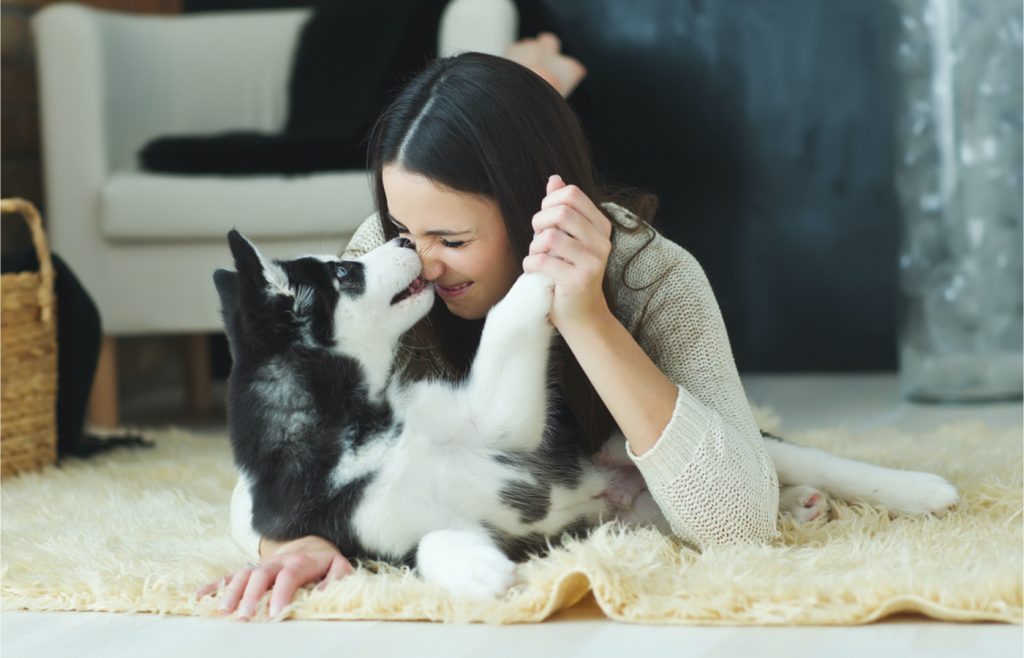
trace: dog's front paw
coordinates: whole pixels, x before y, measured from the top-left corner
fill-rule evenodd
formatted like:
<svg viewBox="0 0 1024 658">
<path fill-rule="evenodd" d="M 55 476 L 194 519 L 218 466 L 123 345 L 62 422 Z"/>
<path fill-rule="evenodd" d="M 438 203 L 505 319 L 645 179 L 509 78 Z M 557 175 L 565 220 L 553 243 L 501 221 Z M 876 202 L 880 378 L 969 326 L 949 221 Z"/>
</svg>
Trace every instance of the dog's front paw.
<svg viewBox="0 0 1024 658">
<path fill-rule="evenodd" d="M 476 531 L 442 530 L 430 533 L 421 540 L 417 552 L 417 566 L 426 581 L 438 584 L 457 598 L 470 599 L 480 599 L 500 597 L 514 584 L 516 566 L 493 542 L 486 534 Z"/>
<path fill-rule="evenodd" d="M 499 321 L 504 324 L 517 326 L 530 325 L 548 322 L 548 316 L 551 310 L 554 290 L 554 282 L 547 274 L 537 273 L 525 273 L 520 276 L 506 295 L 492 311 L 500 316 Z"/>
</svg>

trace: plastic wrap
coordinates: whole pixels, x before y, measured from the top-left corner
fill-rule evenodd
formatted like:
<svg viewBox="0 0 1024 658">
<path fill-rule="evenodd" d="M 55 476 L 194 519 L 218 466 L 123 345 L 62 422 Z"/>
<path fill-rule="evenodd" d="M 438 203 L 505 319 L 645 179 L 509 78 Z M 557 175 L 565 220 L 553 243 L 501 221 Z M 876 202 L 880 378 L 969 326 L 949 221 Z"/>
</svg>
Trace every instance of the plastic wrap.
<svg viewBox="0 0 1024 658">
<path fill-rule="evenodd" d="M 954 401 L 1019 398 L 1022 392 L 1022 252 L 1024 245 L 1022 226 L 1022 6 L 1020 0 L 895 0 L 901 12 L 896 58 L 902 81 L 900 111 L 897 120 L 897 187 L 903 211 L 903 236 L 900 259 L 901 294 L 900 376 L 903 395 L 915 400 Z"/>
</svg>

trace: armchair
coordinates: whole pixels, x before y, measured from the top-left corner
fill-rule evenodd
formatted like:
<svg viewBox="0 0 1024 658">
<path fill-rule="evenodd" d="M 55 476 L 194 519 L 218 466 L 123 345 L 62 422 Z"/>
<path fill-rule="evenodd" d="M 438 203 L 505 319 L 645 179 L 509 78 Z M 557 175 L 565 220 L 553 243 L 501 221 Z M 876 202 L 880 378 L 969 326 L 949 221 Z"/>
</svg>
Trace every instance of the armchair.
<svg viewBox="0 0 1024 658">
<path fill-rule="evenodd" d="M 291 57 L 309 9 L 270 10 L 157 17 L 122 14 L 69 4 L 44 7 L 32 21 L 37 45 L 48 229 L 53 247 L 72 267 L 99 307 L 105 336 L 89 414 L 93 423 L 110 426 L 117 423 L 116 337 L 147 334 L 190 334 L 190 402 L 201 407 L 209 396 L 202 334 L 221 330 L 217 297 L 211 281 L 212 270 L 227 263 L 225 233 L 234 226 L 256 240 L 270 258 L 340 250 L 373 208 L 367 171 L 328 172 L 298 176 L 219 177 L 157 174 L 138 170 L 136 155 L 143 143 L 160 134 L 216 132 L 237 129 L 275 131 L 284 124 Z M 469 50 L 499 53 L 516 38 L 517 15 L 511 0 L 456 0 L 447 7 L 439 31 L 439 53 Z"/>
</svg>

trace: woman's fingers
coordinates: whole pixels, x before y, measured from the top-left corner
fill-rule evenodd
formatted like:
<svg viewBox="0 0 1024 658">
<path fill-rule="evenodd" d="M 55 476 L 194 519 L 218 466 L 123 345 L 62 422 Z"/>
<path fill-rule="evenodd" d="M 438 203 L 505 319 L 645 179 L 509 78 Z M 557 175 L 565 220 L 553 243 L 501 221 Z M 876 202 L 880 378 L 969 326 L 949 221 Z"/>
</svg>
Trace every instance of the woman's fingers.
<svg viewBox="0 0 1024 658">
<path fill-rule="evenodd" d="M 534 238 L 530 245 L 529 250 L 529 255 L 545 254 L 564 261 L 571 265 L 575 264 L 574 255 L 578 255 L 583 248 L 575 238 L 555 228 L 550 228 Z"/>
<path fill-rule="evenodd" d="M 222 584 L 226 584 L 230 581 L 231 575 L 228 575 L 223 577 L 205 585 L 196 591 L 195 598 L 197 601 L 217 591 Z"/>
<path fill-rule="evenodd" d="M 530 256 L 545 256 L 550 259 L 561 261 L 571 269 L 547 272 L 555 281 L 560 293 L 576 291 L 582 291 L 592 279 L 599 279 L 603 271 L 603 262 L 600 257 L 587 250 L 577 241 L 552 229 L 553 239 L 544 241 L 552 245 L 548 248 L 531 249 Z"/>
<path fill-rule="evenodd" d="M 245 569 L 234 574 L 230 579 L 222 595 L 221 601 L 219 608 L 222 612 L 229 613 L 235 610 L 248 582 L 249 576 L 251 569 Z"/>
<path fill-rule="evenodd" d="M 315 574 L 303 573 L 299 567 L 291 566 L 283 568 L 277 575 L 271 596 L 269 613 L 271 617 L 276 617 L 284 607 L 291 602 L 297 589 L 316 578 Z"/>
<path fill-rule="evenodd" d="M 575 185 L 565 185 L 547 193 L 541 203 L 542 210 L 562 205 L 568 206 L 589 222 L 602 237 L 609 238 L 611 234 L 611 222 L 586 194 Z M 548 189 L 552 188 L 552 180 L 556 178 L 560 181 L 560 177 L 553 176 L 549 181 Z"/>
<path fill-rule="evenodd" d="M 560 227 L 551 226 L 537 233 L 529 246 L 529 254 L 548 253 L 572 263 L 579 263 L 583 260 L 590 260 L 582 256 L 591 256 L 602 264 L 607 261 L 611 248 L 610 242 L 585 231 L 583 232 L 571 233 Z"/>
<path fill-rule="evenodd" d="M 238 605 L 237 618 L 246 619 L 253 617 L 258 602 L 270 587 L 282 567 L 276 562 L 269 562 L 262 565 L 249 573 L 248 581 L 244 589 L 244 593 Z"/>
<path fill-rule="evenodd" d="M 570 263 L 564 261 L 557 257 L 546 254 L 534 254 L 526 257 L 523 262 L 524 272 L 530 273 L 535 272 L 543 272 L 557 282 L 566 280 L 572 276 L 574 272 L 574 266 Z"/>
<path fill-rule="evenodd" d="M 557 190 L 567 186 L 566 184 L 560 175 L 555 174 L 550 176 L 546 184 L 546 196 Z"/>
<path fill-rule="evenodd" d="M 593 243 L 598 236 L 595 235 L 595 230 L 588 221 L 572 209 L 566 206 L 558 206 L 538 211 L 530 221 L 535 235 L 535 239 L 549 229 L 558 229 L 588 246 Z"/>
<path fill-rule="evenodd" d="M 343 578 L 353 573 L 354 569 L 349 561 L 344 557 L 340 555 L 334 559 L 328 572 L 321 583 L 317 587 L 318 590 L 325 590 L 330 582 Z"/>
</svg>

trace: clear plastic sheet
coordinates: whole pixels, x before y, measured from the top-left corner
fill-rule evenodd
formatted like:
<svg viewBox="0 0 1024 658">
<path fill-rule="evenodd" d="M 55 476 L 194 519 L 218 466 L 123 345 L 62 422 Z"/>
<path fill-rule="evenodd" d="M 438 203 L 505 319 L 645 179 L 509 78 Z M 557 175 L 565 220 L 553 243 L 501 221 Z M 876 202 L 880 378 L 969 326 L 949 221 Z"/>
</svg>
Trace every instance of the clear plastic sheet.
<svg viewBox="0 0 1024 658">
<path fill-rule="evenodd" d="M 915 400 L 962 401 L 1022 397 L 1022 251 L 1024 247 L 1022 224 L 1022 5 L 1020 0 L 894 0 L 902 17 L 894 56 L 902 81 L 897 128 L 898 147 L 896 173 L 904 220 L 900 264 L 902 307 L 900 334 L 900 373 L 903 395 Z"/>
</svg>

